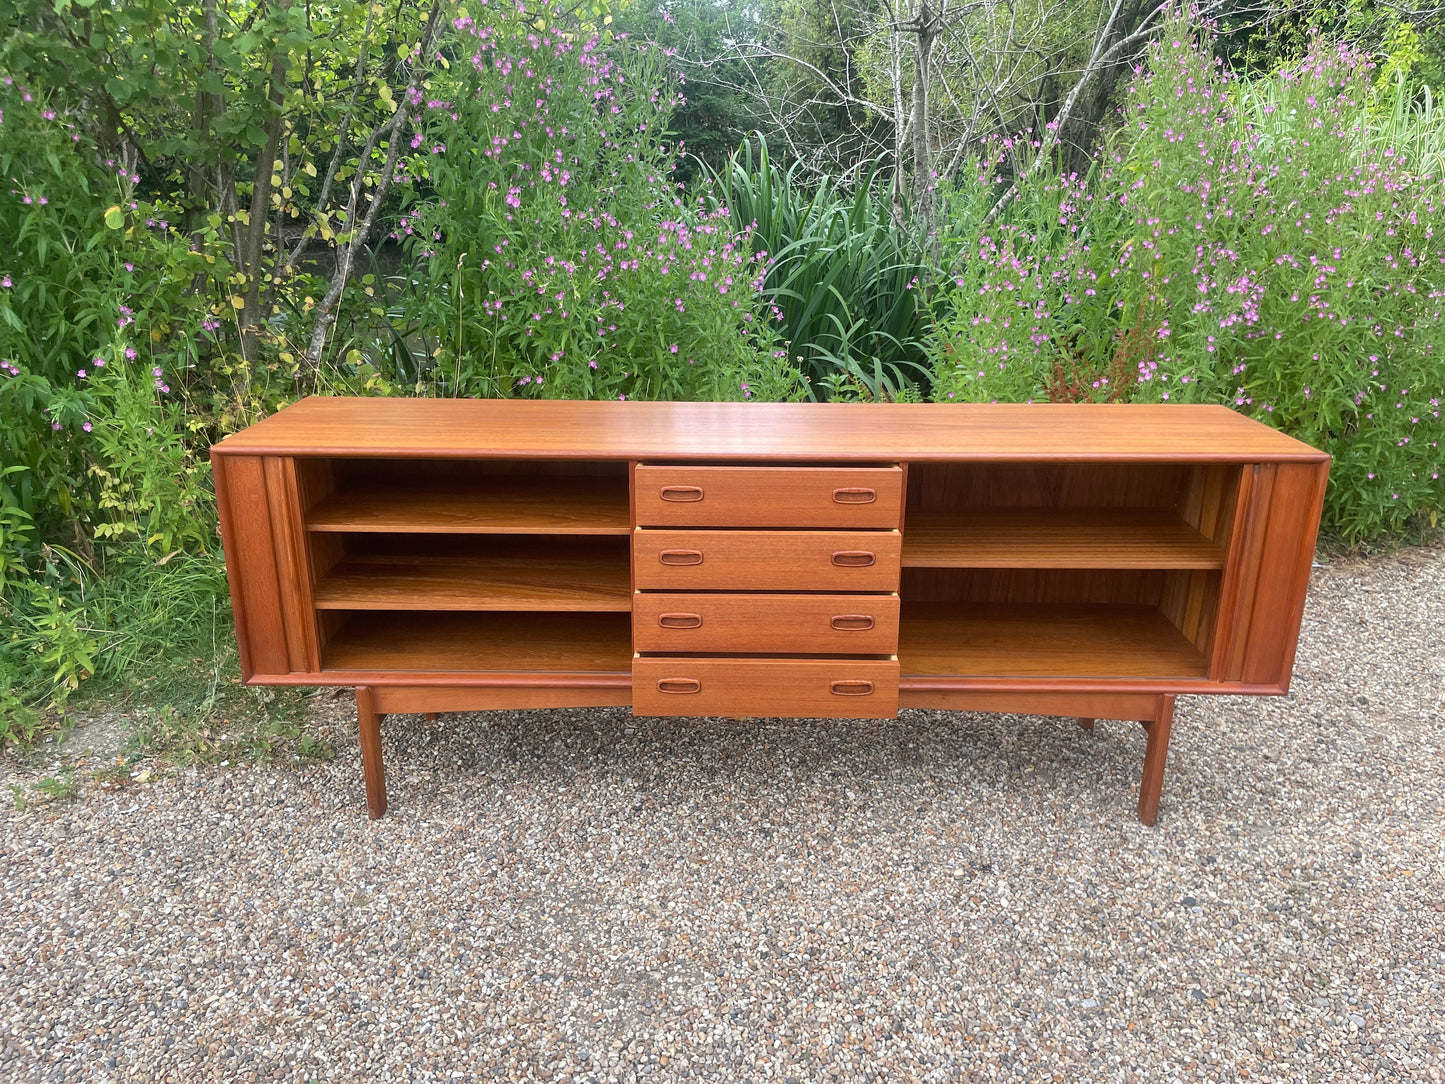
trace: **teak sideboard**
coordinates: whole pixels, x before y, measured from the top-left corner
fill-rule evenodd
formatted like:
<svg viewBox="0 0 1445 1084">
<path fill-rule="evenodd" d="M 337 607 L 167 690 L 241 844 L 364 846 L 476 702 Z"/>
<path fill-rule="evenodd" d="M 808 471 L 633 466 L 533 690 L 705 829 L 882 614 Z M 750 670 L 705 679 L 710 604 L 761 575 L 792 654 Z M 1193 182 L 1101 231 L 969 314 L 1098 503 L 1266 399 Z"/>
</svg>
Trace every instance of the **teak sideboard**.
<svg viewBox="0 0 1445 1084">
<path fill-rule="evenodd" d="M 1139 721 L 1148 733 L 1137 815 L 1155 823 L 1176 694 L 1283 694 L 1288 688 L 1329 465 L 1326 454 L 1220 406 L 800 404 L 341 399 L 310 398 L 218 443 L 212 459 L 244 678 L 250 684 L 355 686 L 369 813 L 378 818 L 387 808 L 379 726 L 386 713 L 615 705 L 649 716 L 890 718 L 902 707 L 1016 712 Z"/>
</svg>

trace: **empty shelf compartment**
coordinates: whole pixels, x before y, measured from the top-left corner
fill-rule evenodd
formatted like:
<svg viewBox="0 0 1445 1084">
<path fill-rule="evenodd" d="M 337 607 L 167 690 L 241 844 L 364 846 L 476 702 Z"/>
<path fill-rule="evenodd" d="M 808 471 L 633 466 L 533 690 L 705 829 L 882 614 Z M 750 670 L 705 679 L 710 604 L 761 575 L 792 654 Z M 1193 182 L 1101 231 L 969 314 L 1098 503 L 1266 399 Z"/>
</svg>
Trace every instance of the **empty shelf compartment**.
<svg viewBox="0 0 1445 1084">
<path fill-rule="evenodd" d="M 323 651 L 323 669 L 329 671 L 525 672 L 629 674 L 632 663 L 629 616 L 622 613 L 438 613 L 414 612 L 358 612 L 336 616 L 340 627 L 331 634 Z"/>
<path fill-rule="evenodd" d="M 1202 653 L 1154 606 L 1119 604 L 1004 604 L 903 602 L 898 656 L 903 676 L 929 676 L 1104 678 L 1206 678 L 1208 665 Z"/>
<path fill-rule="evenodd" d="M 327 497 L 307 514 L 307 526 L 310 531 L 352 532 L 600 534 L 628 535 L 629 529 L 628 494 L 626 488 L 607 478 L 541 475 L 516 478 L 483 476 L 472 479 L 417 479 L 410 482 L 385 482 L 371 487 L 353 483 Z"/>
<path fill-rule="evenodd" d="M 630 612 L 631 601 L 629 557 L 626 538 L 581 539 L 528 537 L 479 537 L 446 545 L 425 536 L 377 536 L 347 536 L 343 553 L 314 586 L 314 606 L 321 609 L 600 611 Z M 366 545 L 367 539 L 375 539 L 382 544 Z"/>
<path fill-rule="evenodd" d="M 1022 509 L 974 508 L 945 512 L 909 512 L 905 525 L 902 562 L 905 567 L 1168 569 L 1218 569 L 1224 565 L 1224 549 L 1171 511 L 1097 508 L 1081 509 Z"/>
</svg>

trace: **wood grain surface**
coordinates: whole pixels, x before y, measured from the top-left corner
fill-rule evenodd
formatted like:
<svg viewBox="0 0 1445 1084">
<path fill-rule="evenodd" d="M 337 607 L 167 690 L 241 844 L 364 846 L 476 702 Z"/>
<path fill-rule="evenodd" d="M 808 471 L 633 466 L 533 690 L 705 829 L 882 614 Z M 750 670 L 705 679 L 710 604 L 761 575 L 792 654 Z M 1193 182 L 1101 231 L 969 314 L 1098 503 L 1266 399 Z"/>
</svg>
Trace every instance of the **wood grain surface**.
<svg viewBox="0 0 1445 1084">
<path fill-rule="evenodd" d="M 634 475 L 637 523 L 644 526 L 896 528 L 900 526 L 903 499 L 902 472 L 898 467 L 853 468 L 669 466 L 639 465 Z"/>
<path fill-rule="evenodd" d="M 310 397 L 217 444 L 218 454 L 509 457 L 824 463 L 1034 460 L 1244 462 L 1258 460 L 1325 461 L 1324 453 L 1222 406 L 1109 404 L 933 404 L 576 402 L 560 401 L 347 398 Z"/>
<path fill-rule="evenodd" d="M 630 531 L 626 488 L 588 477 L 516 478 L 499 477 L 453 482 L 418 482 L 368 487 L 353 484 L 322 501 L 306 517 L 307 530 L 318 532 L 511 533 L 518 534 L 603 534 L 626 535 Z"/>
<path fill-rule="evenodd" d="M 909 517 L 918 512 L 940 512 L 958 509 L 1082 509 L 1095 508 L 1163 510 L 1177 508 L 1191 474 L 1203 468 L 1193 463 L 1132 460 L 1121 462 L 1079 462 L 1028 460 L 1013 462 L 971 462 L 961 458 L 951 462 L 914 463 L 908 477 L 907 508 Z"/>
<path fill-rule="evenodd" d="M 242 674 L 246 680 L 265 675 L 285 675 L 291 671 L 283 594 L 295 591 L 295 585 L 278 574 L 275 548 L 279 530 L 271 521 L 264 457 L 229 457 L 213 471 L 219 518 L 235 621 Z"/>
<path fill-rule="evenodd" d="M 712 716 L 758 718 L 880 718 L 897 716 L 899 667 L 896 659 L 722 659 L 639 656 L 633 662 L 633 714 L 645 716 Z M 663 692 L 666 687 L 695 688 L 692 692 Z"/>
<path fill-rule="evenodd" d="M 533 672 L 628 672 L 631 662 L 629 618 L 623 613 L 394 613 L 360 612 L 350 614 L 326 647 L 322 665 L 326 671 L 457 672 L 480 671 Z"/>
<path fill-rule="evenodd" d="M 640 652 L 774 653 L 811 654 L 895 654 L 897 647 L 899 600 L 896 594 L 816 595 L 645 592 L 633 597 L 633 645 Z"/>
<path fill-rule="evenodd" d="M 1257 488 L 1250 520 L 1259 527 L 1254 546 L 1242 558 L 1251 563 L 1251 574 L 1245 578 L 1253 595 L 1240 609 L 1249 615 L 1248 624 L 1235 630 L 1235 664 L 1228 675 L 1249 683 L 1276 683 L 1286 692 L 1290 680 L 1327 479 L 1327 465 L 1278 464 L 1271 485 Z M 1261 490 L 1268 492 L 1267 503 L 1260 498 Z"/>
<path fill-rule="evenodd" d="M 623 548 L 540 539 L 530 544 L 499 538 L 494 545 L 480 546 L 473 552 L 398 552 L 394 544 L 388 552 L 349 553 L 314 586 L 314 603 L 317 609 L 628 611 L 631 604 L 628 564 Z"/>
<path fill-rule="evenodd" d="M 1113 509 L 989 509 L 965 509 L 950 513 L 909 513 L 905 526 L 902 565 L 916 567 L 1218 569 L 1224 564 L 1225 550 L 1170 511 L 1140 511 Z"/>
<path fill-rule="evenodd" d="M 509 710 L 568 707 L 630 706 L 631 696 L 629 686 L 583 688 L 522 686 L 440 686 L 426 685 L 404 686 L 374 686 L 371 691 L 376 710 L 390 713 L 469 712 L 504 709 Z"/>
<path fill-rule="evenodd" d="M 633 535 L 634 583 L 639 590 L 669 589 L 678 590 L 871 591 L 892 592 L 899 586 L 901 537 L 898 531 L 692 531 L 639 528 Z M 690 564 L 664 563 L 682 560 L 688 554 L 702 555 Z M 864 561 L 872 557 L 869 565 L 848 565 L 843 562 Z"/>
<path fill-rule="evenodd" d="M 924 675 L 1198 679 L 1206 676 L 1205 658 L 1156 608 L 1124 605 L 1019 605 L 1010 607 L 904 601 L 900 625 L 899 660 L 903 675 Z"/>
</svg>

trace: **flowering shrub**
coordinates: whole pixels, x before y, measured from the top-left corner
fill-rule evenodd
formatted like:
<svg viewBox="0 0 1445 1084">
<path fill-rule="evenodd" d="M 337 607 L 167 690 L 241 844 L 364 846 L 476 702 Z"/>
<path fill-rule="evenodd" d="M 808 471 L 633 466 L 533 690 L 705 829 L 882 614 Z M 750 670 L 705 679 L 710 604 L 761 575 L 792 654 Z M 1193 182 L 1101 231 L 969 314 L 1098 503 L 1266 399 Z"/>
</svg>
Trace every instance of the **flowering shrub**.
<svg viewBox="0 0 1445 1084">
<path fill-rule="evenodd" d="M 1248 124 L 1231 108 L 1239 90 L 1213 69 L 1200 49 L 1183 36 L 1159 44 L 1133 110 L 1138 135 L 1124 164 L 1135 228 L 1120 255 L 1123 273 L 1145 305 L 1162 344 L 1155 368 L 1140 372 L 1140 397 L 1222 401 L 1330 451 L 1335 458 L 1328 512 L 1330 528 L 1352 539 L 1400 529 L 1411 515 L 1437 513 L 1445 503 L 1440 402 L 1445 395 L 1445 238 L 1440 231 L 1445 194 L 1439 179 L 1419 176 L 1393 149 L 1361 146 L 1358 123 L 1371 91 L 1370 62 L 1347 48 L 1320 44 L 1301 64 L 1278 74 L 1276 108 L 1286 123 Z"/>
<path fill-rule="evenodd" d="M 99 573 L 140 566 L 142 577 L 176 551 L 215 554 L 215 530 L 205 466 L 188 447 L 189 426 L 182 401 L 210 318 L 205 297 L 190 286 L 210 266 L 203 236 L 195 248 L 173 228 L 174 211 L 139 199 L 132 173 L 101 154 L 77 124 L 39 90 L 0 76 L 0 235 L 9 241 L 0 252 L 0 619 L 14 633 L 0 640 L 0 688 L 48 685 L 63 693 L 104 662 L 105 620 L 88 608 Z M 24 707 L 0 696 L 0 745 Z"/>
<path fill-rule="evenodd" d="M 1113 401 L 1128 393 L 1130 382 L 1119 377 L 1108 346 L 1119 322 L 1115 312 L 1111 244 L 1118 227 L 1116 205 L 1078 179 L 1042 173 L 1027 181 L 1004 219 L 982 227 L 965 215 L 949 245 L 956 253 L 934 327 L 933 347 L 940 358 L 933 397 L 945 401 L 1031 401 L 1041 399 Z M 1002 166 L 1008 148 L 1000 146 L 989 166 Z M 975 180 L 986 187 L 991 179 L 987 166 Z M 954 203 L 966 194 L 951 194 Z"/>
<path fill-rule="evenodd" d="M 1241 91 L 1182 22 L 1150 50 L 1148 69 L 1131 88 L 1125 128 L 1093 187 L 1055 180 L 1045 193 L 1061 227 L 1052 235 L 1007 221 L 985 240 L 941 308 L 938 344 L 940 396 L 978 400 L 1038 397 L 1224 403 L 1329 451 L 1334 457 L 1325 528 L 1353 542 L 1400 531 L 1418 516 L 1433 526 L 1445 504 L 1440 403 L 1445 394 L 1445 238 L 1440 234 L 1445 188 L 1398 153 L 1360 138 L 1362 113 L 1370 108 L 1371 64 L 1363 55 L 1320 43 L 1304 61 L 1275 77 L 1269 113 L 1236 109 Z"/>
<path fill-rule="evenodd" d="M 182 539 L 201 542 L 195 510 L 199 482 L 188 497 L 147 498 L 146 516 L 121 522 L 118 515 L 133 504 L 106 505 L 107 477 L 124 470 L 115 457 L 155 478 L 154 471 L 184 449 L 178 390 L 170 386 L 194 369 L 195 347 L 210 320 L 205 297 L 189 288 L 212 264 L 171 226 L 172 212 L 137 199 L 133 175 L 98 150 L 37 91 L 0 78 L 0 169 L 8 188 L 0 194 L 0 234 L 14 240 L 0 255 L 0 450 L 6 475 L 0 483 L 0 502 L 20 509 L 27 524 L 42 537 L 57 535 L 66 519 L 83 516 L 88 528 L 105 520 L 110 526 L 91 537 L 135 537 L 165 553 Z M 22 565 L 29 534 L 0 537 L 0 569 Z M 106 440 L 116 425 L 124 428 L 125 442 Z M 122 378 L 145 370 L 148 378 Z"/>
<path fill-rule="evenodd" d="M 421 324 L 436 336 L 434 379 L 439 393 L 462 395 L 698 399 L 780 398 L 794 393 L 796 378 L 773 343 L 760 290 L 764 267 L 753 257 L 747 236 L 732 235 L 726 210 L 709 214 L 676 196 L 669 180 L 674 158 L 661 141 L 674 100 L 664 85 L 658 55 L 637 44 L 613 56 L 599 36 L 584 39 L 500 12 L 485 25 L 460 16 L 457 72 L 412 140 L 415 148 L 431 148 L 429 198 L 402 217 L 397 230 L 427 267 Z"/>
</svg>

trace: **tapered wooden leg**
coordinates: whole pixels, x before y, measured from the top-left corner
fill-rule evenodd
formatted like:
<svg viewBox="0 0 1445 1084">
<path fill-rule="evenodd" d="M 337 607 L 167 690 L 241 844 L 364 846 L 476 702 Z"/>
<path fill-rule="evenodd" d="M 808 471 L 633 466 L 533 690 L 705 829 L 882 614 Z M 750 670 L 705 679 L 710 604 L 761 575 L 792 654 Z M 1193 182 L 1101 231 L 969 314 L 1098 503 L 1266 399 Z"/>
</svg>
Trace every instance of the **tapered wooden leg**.
<svg viewBox="0 0 1445 1084">
<path fill-rule="evenodd" d="M 1174 709 L 1175 697 L 1171 695 L 1160 696 L 1154 719 L 1143 723 L 1147 736 L 1146 750 L 1138 803 L 1138 816 L 1142 823 L 1151 827 L 1156 823 Z"/>
<path fill-rule="evenodd" d="M 1095 719 L 1091 718 L 1086 718 L 1080 717 L 1078 719 L 1078 723 L 1081 728 L 1085 730 L 1091 731 L 1094 729 Z"/>
<path fill-rule="evenodd" d="M 374 710 L 374 701 L 371 689 L 364 687 L 356 687 L 356 697 L 361 749 L 369 814 L 372 819 L 378 819 L 386 813 L 387 804 L 380 727 L 383 716 Z"/>
<path fill-rule="evenodd" d="M 435 721 L 438 717 L 438 713 L 434 712 L 426 712 L 422 714 L 426 721 Z"/>
</svg>

